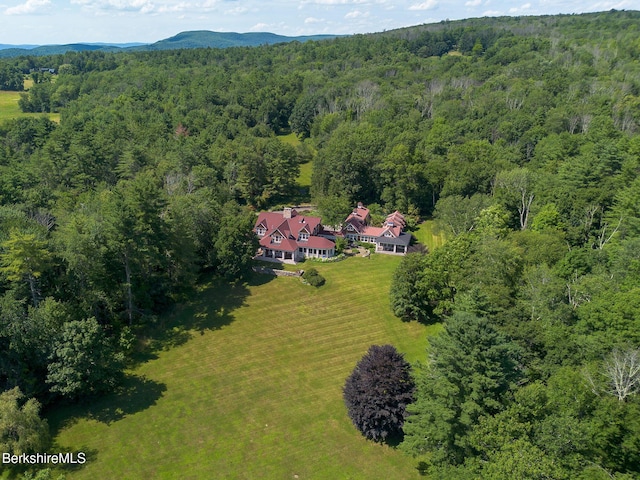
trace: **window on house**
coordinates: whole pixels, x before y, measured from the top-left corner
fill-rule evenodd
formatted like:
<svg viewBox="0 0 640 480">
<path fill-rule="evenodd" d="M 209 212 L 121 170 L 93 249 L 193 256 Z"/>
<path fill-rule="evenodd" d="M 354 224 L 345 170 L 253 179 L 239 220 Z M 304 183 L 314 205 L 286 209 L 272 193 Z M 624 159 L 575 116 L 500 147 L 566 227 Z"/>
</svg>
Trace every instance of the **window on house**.
<svg viewBox="0 0 640 480">
<path fill-rule="evenodd" d="M 274 235 L 272 238 L 274 243 L 281 243 L 282 240 L 282 236 L 278 235 Z"/>
<path fill-rule="evenodd" d="M 260 236 L 264 236 L 266 233 L 266 229 L 261 227 L 258 227 L 256 230 L 257 235 Z"/>
<path fill-rule="evenodd" d="M 309 236 L 309 234 L 307 233 L 300 233 L 299 235 L 299 239 L 300 241 L 304 241 L 308 240 Z"/>
</svg>

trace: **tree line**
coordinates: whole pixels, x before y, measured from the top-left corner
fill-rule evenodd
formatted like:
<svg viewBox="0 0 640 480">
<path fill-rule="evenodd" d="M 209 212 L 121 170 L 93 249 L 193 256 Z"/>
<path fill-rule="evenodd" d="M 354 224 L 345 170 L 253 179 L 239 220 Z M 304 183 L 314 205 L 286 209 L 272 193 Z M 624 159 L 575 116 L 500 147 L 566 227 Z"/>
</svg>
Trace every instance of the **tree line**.
<svg viewBox="0 0 640 480">
<path fill-rule="evenodd" d="M 432 357 L 416 377 L 416 400 L 405 430 L 405 447 L 433 471 L 500 476 L 516 445 L 539 466 L 552 465 L 556 476 L 589 471 L 588 459 L 609 472 L 635 472 L 635 395 L 615 399 L 604 372 L 636 349 L 636 247 L 639 231 L 640 85 L 638 67 L 637 12 L 608 12 L 588 15 L 467 20 L 324 41 L 246 48 L 107 53 L 86 52 L 2 61 L 0 71 L 26 74 L 31 68 L 56 68 L 55 79 L 44 75 L 21 97 L 24 112 L 60 112 L 60 123 L 38 118 L 18 118 L 0 126 L 0 387 L 22 403 L 33 397 L 44 403 L 83 398 L 117 384 L 138 328 L 187 295 L 204 272 L 238 279 L 248 270 L 256 245 L 251 231 L 255 210 L 287 203 L 299 193 L 295 181 L 301 164 L 313 160 L 311 196 L 333 219 L 358 201 L 418 217 L 435 217 L 450 240 L 440 250 L 403 260 L 392 286 L 392 304 L 397 316 L 428 322 L 446 322 L 442 340 L 433 340 Z M 561 421 L 577 435 L 600 432 L 591 444 L 547 442 Z M 469 335 L 478 335 L 477 347 L 465 365 L 453 366 L 454 349 L 468 350 Z M 501 443 L 482 433 L 507 428 L 513 442 Z M 562 404 L 562 391 L 573 387 L 582 404 Z M 301 143 L 293 147 L 278 136 L 296 133 Z M 600 428 L 609 413 L 618 427 Z M 531 411 L 515 411 L 526 399 Z M 448 426 L 429 434 L 445 418 Z M 99 366 L 88 373 L 83 361 Z"/>
</svg>

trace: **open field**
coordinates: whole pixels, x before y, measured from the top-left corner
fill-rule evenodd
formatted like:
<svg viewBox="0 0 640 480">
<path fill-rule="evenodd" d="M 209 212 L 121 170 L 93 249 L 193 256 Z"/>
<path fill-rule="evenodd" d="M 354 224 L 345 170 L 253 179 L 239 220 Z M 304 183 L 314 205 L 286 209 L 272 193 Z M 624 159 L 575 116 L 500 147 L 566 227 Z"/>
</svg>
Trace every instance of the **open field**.
<svg viewBox="0 0 640 480">
<path fill-rule="evenodd" d="M 5 122 L 5 121 L 20 117 L 35 117 L 46 116 L 53 121 L 58 122 L 60 121 L 60 113 L 54 113 L 49 114 L 45 113 L 23 113 L 18 106 L 18 102 L 20 98 L 20 92 L 0 91 L 0 124 Z"/>
<path fill-rule="evenodd" d="M 433 220 L 426 220 L 419 225 L 416 231 L 411 232 L 416 239 L 422 244 L 427 246 L 430 251 L 444 244 L 445 240 L 444 235 L 440 233 L 436 233 L 434 222 Z"/>
<path fill-rule="evenodd" d="M 313 161 L 311 161 L 300 165 L 300 173 L 296 181 L 297 184 L 302 187 L 310 188 L 311 184 L 311 178 L 313 166 Z"/>
<path fill-rule="evenodd" d="M 23 115 L 18 105 L 18 102 L 20 98 L 20 92 L 0 91 L 0 123 L 13 118 Z"/>
<path fill-rule="evenodd" d="M 341 397 L 344 380 L 371 344 L 393 343 L 411 362 L 424 357 L 425 337 L 437 328 L 402 322 L 389 313 L 388 286 L 399 257 L 376 255 L 369 258 L 352 258 L 333 264 L 310 263 L 326 277 L 326 285 L 318 289 L 304 285 L 296 278 L 278 278 L 258 275 L 247 285 L 231 287 L 215 283 L 204 286 L 194 301 L 160 320 L 171 334 L 163 340 L 175 346 L 153 352 L 131 373 L 125 393 L 106 397 L 90 407 L 73 407 L 58 411 L 49 418 L 53 427 L 58 429 L 55 451 L 86 451 L 90 460 L 84 467 L 67 473 L 67 479 L 152 479 L 156 478 L 209 479 L 275 478 L 326 479 L 419 478 L 413 460 L 388 446 L 367 442 L 350 423 Z"/>
</svg>

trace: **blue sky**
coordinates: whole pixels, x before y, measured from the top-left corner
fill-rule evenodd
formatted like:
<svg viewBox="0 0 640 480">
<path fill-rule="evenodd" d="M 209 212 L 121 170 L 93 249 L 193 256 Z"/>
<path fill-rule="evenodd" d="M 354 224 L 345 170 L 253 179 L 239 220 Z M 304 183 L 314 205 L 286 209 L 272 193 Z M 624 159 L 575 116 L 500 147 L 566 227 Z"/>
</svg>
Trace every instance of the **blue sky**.
<svg viewBox="0 0 640 480">
<path fill-rule="evenodd" d="M 0 44 L 58 44 L 78 42 L 141 42 L 150 43 L 189 30 L 233 31 L 237 32 L 266 31 L 290 36 L 327 33 L 344 34 L 375 32 L 447 19 L 505 15 L 528 15 L 593 12 L 614 9 L 638 9 L 638 0 L 523 0 L 519 2 L 498 0 L 278 0 L 274 2 L 255 0 L 0 0 Z"/>
</svg>

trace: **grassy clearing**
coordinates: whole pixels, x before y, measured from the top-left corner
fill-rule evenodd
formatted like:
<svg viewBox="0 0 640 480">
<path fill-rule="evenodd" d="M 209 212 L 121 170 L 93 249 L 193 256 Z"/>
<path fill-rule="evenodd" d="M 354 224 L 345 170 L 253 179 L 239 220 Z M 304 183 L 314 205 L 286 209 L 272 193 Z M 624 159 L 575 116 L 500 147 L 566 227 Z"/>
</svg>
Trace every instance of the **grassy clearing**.
<svg viewBox="0 0 640 480">
<path fill-rule="evenodd" d="M 296 181 L 297 185 L 301 187 L 309 188 L 311 185 L 311 178 L 312 168 L 313 162 L 312 161 L 300 165 L 300 173 Z M 283 142 L 290 145 L 294 147 L 297 147 L 301 145 L 301 142 L 299 138 L 295 133 L 290 133 L 292 134 L 277 137 Z"/>
<path fill-rule="evenodd" d="M 282 135 L 278 136 L 279 140 L 294 147 L 296 147 L 300 145 L 300 140 L 297 135 L 297 134 L 293 133 L 291 133 L 287 135 Z"/>
<path fill-rule="evenodd" d="M 296 179 L 297 193 L 289 199 L 291 204 L 305 204 L 311 201 L 310 193 L 312 168 L 313 162 L 311 161 L 300 165 L 300 173 Z M 278 139 L 284 143 L 292 146 L 295 148 L 301 147 L 302 143 L 296 133 L 289 133 L 291 134 L 278 136 Z"/>
<path fill-rule="evenodd" d="M 66 473 L 69 479 L 178 478 L 182 479 L 321 478 L 419 478 L 413 461 L 391 447 L 366 442 L 349 422 L 341 397 L 342 383 L 371 344 L 393 343 L 411 361 L 424 357 L 425 339 L 432 330 L 416 323 L 403 323 L 389 312 L 388 285 L 400 258 L 376 255 L 371 258 L 353 258 L 333 264 L 312 264 L 327 280 L 322 288 L 305 287 L 297 278 L 277 278 L 257 275 L 248 285 L 232 287 L 219 284 L 206 285 L 194 301 L 162 319 L 173 348 L 157 351 L 132 372 L 126 393 L 105 398 L 88 408 L 75 407 L 56 412 L 49 420 L 58 429 L 56 451 L 86 451 L 91 459 L 83 468 Z"/>
<path fill-rule="evenodd" d="M 21 92 L 5 91 L 0 91 L 0 123 L 13 119 L 21 117 L 35 117 L 46 116 L 52 120 L 59 123 L 60 119 L 60 113 L 23 113 L 19 107 L 18 104 Z"/>
<path fill-rule="evenodd" d="M 17 117 L 23 115 L 18 105 L 18 102 L 20 98 L 20 92 L 4 91 L 0 91 L 0 123 Z"/>
<path fill-rule="evenodd" d="M 427 246 L 430 251 L 444 244 L 445 240 L 445 236 L 441 233 L 436 233 L 435 225 L 433 220 L 428 220 L 420 223 L 418 230 L 411 232 L 418 241 L 419 242 Z"/>
<path fill-rule="evenodd" d="M 313 161 L 311 161 L 300 165 L 300 173 L 296 181 L 299 186 L 309 188 L 311 185 L 311 178 L 313 166 Z"/>
</svg>

